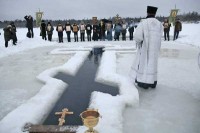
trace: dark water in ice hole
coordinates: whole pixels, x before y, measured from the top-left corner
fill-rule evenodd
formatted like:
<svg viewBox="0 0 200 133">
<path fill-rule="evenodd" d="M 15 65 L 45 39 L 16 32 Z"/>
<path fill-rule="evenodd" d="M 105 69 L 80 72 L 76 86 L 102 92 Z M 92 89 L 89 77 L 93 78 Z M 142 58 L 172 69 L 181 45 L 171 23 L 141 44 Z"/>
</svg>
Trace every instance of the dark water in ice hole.
<svg viewBox="0 0 200 133">
<path fill-rule="evenodd" d="M 58 120 L 60 116 L 56 116 L 54 112 L 61 112 L 63 108 L 68 108 L 68 110 L 74 112 L 74 114 L 66 116 L 64 125 L 82 125 L 82 121 L 80 117 L 80 113 L 86 110 L 89 106 L 90 99 L 92 91 L 97 91 L 105 93 L 108 93 L 114 96 L 115 96 L 120 93 L 119 92 L 118 88 L 111 86 L 105 85 L 94 81 L 95 77 L 103 51 L 102 48 L 94 48 L 90 53 L 90 54 L 75 76 L 75 77 L 62 73 L 58 73 L 55 77 L 55 78 L 60 79 L 67 83 L 69 85 L 68 87 L 57 102 L 55 106 L 52 110 L 47 118 L 43 124 L 46 125 L 58 125 Z"/>
</svg>

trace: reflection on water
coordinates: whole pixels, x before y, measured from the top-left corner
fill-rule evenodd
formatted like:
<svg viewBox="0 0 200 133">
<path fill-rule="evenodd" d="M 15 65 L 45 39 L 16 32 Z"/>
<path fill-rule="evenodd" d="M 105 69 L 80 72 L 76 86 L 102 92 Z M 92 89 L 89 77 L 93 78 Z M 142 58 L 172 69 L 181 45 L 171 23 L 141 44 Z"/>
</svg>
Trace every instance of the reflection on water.
<svg viewBox="0 0 200 133">
<path fill-rule="evenodd" d="M 94 56 L 93 60 L 94 58 L 94 63 L 98 65 L 103 52 L 104 52 L 103 48 L 105 47 L 96 47 L 98 48 L 93 48 L 93 49 L 90 53 L 88 57 L 90 61 L 92 58 L 92 56 Z"/>
<path fill-rule="evenodd" d="M 180 53 L 179 54 L 179 50 L 175 49 L 161 49 L 161 51 L 160 56 L 163 57 L 169 57 L 174 58 L 179 57 Z"/>
</svg>

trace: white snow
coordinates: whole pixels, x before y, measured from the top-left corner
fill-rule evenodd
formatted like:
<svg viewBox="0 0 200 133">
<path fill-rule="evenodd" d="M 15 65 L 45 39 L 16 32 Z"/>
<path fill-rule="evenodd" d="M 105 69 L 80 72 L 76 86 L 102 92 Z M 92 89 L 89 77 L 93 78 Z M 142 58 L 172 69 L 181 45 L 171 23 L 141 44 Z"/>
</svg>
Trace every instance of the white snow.
<svg viewBox="0 0 200 133">
<path fill-rule="evenodd" d="M 0 70 L 1 74 L 0 87 L 0 133 L 8 132 L 9 133 L 20 133 L 22 128 L 25 123 L 30 122 L 34 124 L 41 124 L 55 104 L 57 100 L 67 86 L 67 84 L 58 79 L 52 78 L 56 73 L 61 71 L 73 75 L 77 72 L 93 47 L 104 46 L 105 50 L 97 74 L 96 81 L 108 84 L 113 84 L 119 87 L 120 95 L 113 96 L 99 92 L 92 92 L 91 97 L 90 108 L 98 109 L 102 117 L 99 123 L 95 128 L 100 132 L 129 133 L 136 132 L 140 133 L 145 132 L 161 132 L 165 129 L 171 129 L 165 131 L 172 132 L 187 131 L 196 133 L 200 130 L 199 126 L 200 122 L 198 119 L 200 108 L 199 109 L 200 87 L 200 69 L 198 65 L 198 58 L 200 43 L 199 35 L 200 33 L 200 24 L 183 24 L 183 31 L 180 32 L 180 37 L 177 41 L 162 42 L 162 46 L 161 55 L 159 60 L 158 87 L 154 90 L 147 90 L 137 89 L 129 78 L 128 75 L 135 56 L 135 41 L 121 41 L 117 42 L 113 41 L 85 42 L 73 42 L 67 43 L 66 36 L 64 32 L 64 44 L 57 43 L 57 34 L 55 30 L 52 43 L 41 39 L 38 28 L 34 28 L 35 37 L 32 39 L 26 38 L 27 29 L 17 27 L 18 45 L 13 47 L 10 41 L 8 48 L 4 48 L 3 30 L 0 29 L 1 34 L 0 39 Z M 78 131 L 80 133 L 86 130 L 87 127 L 81 126 Z M 194 126 L 184 121 L 186 120 L 195 122 Z M 172 117 L 171 114 L 175 115 L 176 122 Z M 169 35 L 173 35 L 172 27 Z"/>
</svg>

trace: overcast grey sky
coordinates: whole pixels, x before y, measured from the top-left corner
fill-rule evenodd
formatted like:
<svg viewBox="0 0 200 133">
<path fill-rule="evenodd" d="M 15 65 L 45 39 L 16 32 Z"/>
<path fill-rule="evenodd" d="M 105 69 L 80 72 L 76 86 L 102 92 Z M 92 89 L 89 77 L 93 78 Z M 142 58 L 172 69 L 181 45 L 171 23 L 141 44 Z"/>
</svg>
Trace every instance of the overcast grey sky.
<svg viewBox="0 0 200 133">
<path fill-rule="evenodd" d="M 32 15 L 35 19 L 35 12 L 39 10 L 39 9 L 44 12 L 44 19 L 51 19 L 55 20 L 60 19 L 71 19 L 73 18 L 78 19 L 91 18 L 95 16 L 99 18 L 107 18 L 112 17 L 118 14 L 123 17 L 146 17 L 146 7 L 149 5 L 158 7 L 157 15 L 169 16 L 170 12 L 170 9 L 175 8 L 175 4 L 178 9 L 180 9 L 180 13 L 186 13 L 194 11 L 200 13 L 200 0 L 0 0 L 0 21 L 7 20 L 12 20 L 19 19 L 23 20 L 25 15 Z"/>
</svg>

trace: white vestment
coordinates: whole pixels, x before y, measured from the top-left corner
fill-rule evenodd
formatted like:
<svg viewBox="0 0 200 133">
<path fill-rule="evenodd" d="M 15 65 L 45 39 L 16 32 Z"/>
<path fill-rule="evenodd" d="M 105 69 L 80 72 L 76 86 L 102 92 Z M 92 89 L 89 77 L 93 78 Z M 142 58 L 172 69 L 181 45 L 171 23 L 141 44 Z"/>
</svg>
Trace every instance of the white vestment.
<svg viewBox="0 0 200 133">
<path fill-rule="evenodd" d="M 131 72 L 130 75 L 133 80 L 137 79 L 138 82 L 146 83 L 150 84 L 154 84 L 154 81 L 157 81 L 157 70 L 158 58 L 161 45 L 161 39 L 163 31 L 163 27 L 161 22 L 154 18 L 149 18 L 142 20 L 139 25 L 138 25 L 134 34 L 134 38 L 136 42 L 137 48 L 137 52 L 134 64 L 133 65 L 131 68 Z"/>
</svg>

